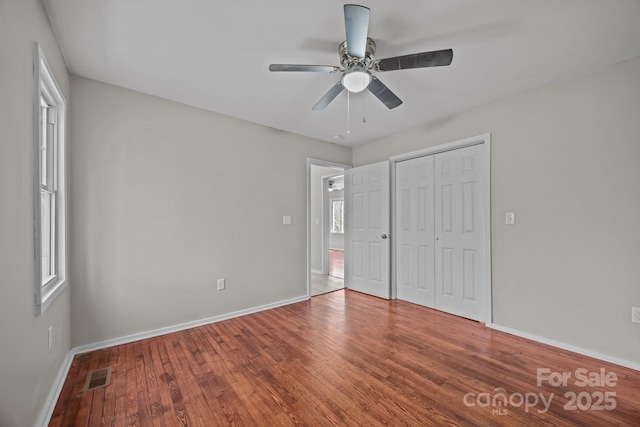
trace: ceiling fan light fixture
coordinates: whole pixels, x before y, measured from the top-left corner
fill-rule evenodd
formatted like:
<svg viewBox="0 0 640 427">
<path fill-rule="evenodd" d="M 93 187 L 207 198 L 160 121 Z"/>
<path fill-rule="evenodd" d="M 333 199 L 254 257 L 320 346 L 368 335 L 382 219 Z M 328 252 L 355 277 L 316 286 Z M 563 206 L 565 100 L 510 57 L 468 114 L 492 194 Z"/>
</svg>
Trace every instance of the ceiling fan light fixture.
<svg viewBox="0 0 640 427">
<path fill-rule="evenodd" d="M 360 92 L 366 89 L 370 83 L 372 79 L 371 74 L 366 70 L 363 71 L 359 70 L 355 70 L 353 71 L 347 72 L 343 75 L 341 83 L 349 92 L 356 93 Z"/>
</svg>

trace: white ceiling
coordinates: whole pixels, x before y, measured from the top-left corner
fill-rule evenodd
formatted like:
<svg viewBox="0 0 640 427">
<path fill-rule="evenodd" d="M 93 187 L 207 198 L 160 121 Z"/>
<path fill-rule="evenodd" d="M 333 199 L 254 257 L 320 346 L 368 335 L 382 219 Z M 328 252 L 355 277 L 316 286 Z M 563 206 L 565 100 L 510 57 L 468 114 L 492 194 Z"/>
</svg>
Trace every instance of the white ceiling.
<svg viewBox="0 0 640 427">
<path fill-rule="evenodd" d="M 286 131 L 350 146 L 364 143 L 556 81 L 587 72 L 640 55 L 640 0 L 431 0 L 361 1 L 371 9 L 369 36 L 378 44 L 375 59 L 452 47 L 454 54 L 452 66 L 376 73 L 377 77 L 405 102 L 399 107 L 390 111 L 368 91 L 350 96 L 350 131 L 347 135 L 347 91 L 342 92 L 324 111 L 312 111 L 312 106 L 341 78 L 339 74 L 311 73 L 272 73 L 267 70 L 270 63 L 339 65 L 338 46 L 344 39 L 343 1 L 308 2 L 296 0 L 246 1 L 176 0 L 43 0 L 70 73 L 147 93 Z M 367 122 L 362 122 L 364 108 Z"/>
</svg>

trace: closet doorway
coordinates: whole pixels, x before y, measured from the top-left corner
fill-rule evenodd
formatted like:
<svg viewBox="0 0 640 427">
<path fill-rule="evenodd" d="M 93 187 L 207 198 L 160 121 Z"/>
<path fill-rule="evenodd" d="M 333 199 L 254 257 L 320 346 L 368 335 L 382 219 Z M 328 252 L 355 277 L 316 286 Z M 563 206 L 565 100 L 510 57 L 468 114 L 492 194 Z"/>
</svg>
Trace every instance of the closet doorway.
<svg viewBox="0 0 640 427">
<path fill-rule="evenodd" d="M 395 159 L 394 191 L 395 199 L 395 277 L 397 298 L 471 319 L 491 323 L 491 310 L 489 226 L 489 141 L 487 135 L 477 139 L 467 140 L 438 148 L 432 153 L 412 153 Z"/>
</svg>

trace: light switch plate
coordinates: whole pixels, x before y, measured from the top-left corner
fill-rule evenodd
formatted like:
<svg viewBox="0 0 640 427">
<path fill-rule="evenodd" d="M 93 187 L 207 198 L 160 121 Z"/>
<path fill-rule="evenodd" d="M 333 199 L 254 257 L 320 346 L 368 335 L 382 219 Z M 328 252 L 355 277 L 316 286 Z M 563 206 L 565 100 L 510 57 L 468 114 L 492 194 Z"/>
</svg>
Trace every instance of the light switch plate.
<svg viewBox="0 0 640 427">
<path fill-rule="evenodd" d="M 292 220 L 290 215 L 284 215 L 283 218 L 283 225 L 290 225 Z"/>
<path fill-rule="evenodd" d="M 506 212 L 505 219 L 505 223 L 508 225 L 514 225 L 515 223 L 515 212 Z"/>
</svg>

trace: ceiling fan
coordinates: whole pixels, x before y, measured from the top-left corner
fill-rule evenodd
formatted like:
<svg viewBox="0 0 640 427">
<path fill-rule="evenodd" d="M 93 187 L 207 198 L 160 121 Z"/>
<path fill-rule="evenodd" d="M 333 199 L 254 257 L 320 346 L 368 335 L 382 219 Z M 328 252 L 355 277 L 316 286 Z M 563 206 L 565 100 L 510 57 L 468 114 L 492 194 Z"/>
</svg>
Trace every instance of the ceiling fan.
<svg viewBox="0 0 640 427">
<path fill-rule="evenodd" d="M 368 37 L 368 32 L 370 9 L 363 6 L 348 3 L 344 8 L 346 35 L 346 40 L 339 45 L 340 66 L 280 64 L 271 64 L 268 69 L 273 72 L 314 72 L 343 73 L 341 80 L 328 91 L 314 106 L 313 110 L 322 110 L 345 89 L 353 94 L 367 89 L 390 109 L 398 107 L 403 102 L 377 78 L 371 72 L 381 72 L 408 69 L 450 65 L 453 57 L 453 50 L 449 49 L 419 53 L 377 60 L 373 59 L 376 47 L 375 42 Z"/>
</svg>

